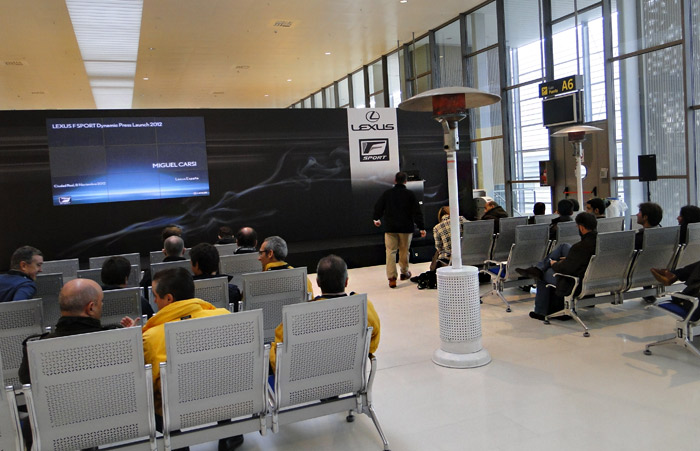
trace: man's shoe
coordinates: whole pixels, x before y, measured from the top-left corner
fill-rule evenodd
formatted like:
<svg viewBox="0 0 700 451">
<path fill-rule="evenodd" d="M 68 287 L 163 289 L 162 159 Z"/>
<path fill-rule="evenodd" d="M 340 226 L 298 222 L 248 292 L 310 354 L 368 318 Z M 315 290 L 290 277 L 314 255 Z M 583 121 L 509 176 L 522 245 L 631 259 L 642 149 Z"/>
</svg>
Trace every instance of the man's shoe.
<svg viewBox="0 0 700 451">
<path fill-rule="evenodd" d="M 244 443 L 244 439 L 243 435 L 239 435 L 231 437 L 224 439 L 220 439 L 218 445 L 218 451 L 231 451 L 237 448 Z"/>
<path fill-rule="evenodd" d="M 676 276 L 671 272 L 669 270 L 652 268 L 651 272 L 655 279 L 661 283 L 665 286 L 668 286 L 674 283 L 678 280 Z"/>
<path fill-rule="evenodd" d="M 537 281 L 542 281 L 544 274 L 540 269 L 536 267 L 530 267 L 528 268 L 516 268 L 516 272 L 523 277 L 535 279 L 533 280 Z"/>
<path fill-rule="evenodd" d="M 406 280 L 410 279 L 412 275 L 410 271 L 405 274 L 400 274 L 400 280 Z"/>
<path fill-rule="evenodd" d="M 545 315 L 542 315 L 537 313 L 533 311 L 532 310 L 529 314 L 530 318 L 536 319 L 542 321 L 546 320 L 545 319 Z"/>
<path fill-rule="evenodd" d="M 396 288 L 397 284 L 396 279 L 395 277 L 387 279 L 389 280 L 389 287 L 392 288 Z"/>
</svg>

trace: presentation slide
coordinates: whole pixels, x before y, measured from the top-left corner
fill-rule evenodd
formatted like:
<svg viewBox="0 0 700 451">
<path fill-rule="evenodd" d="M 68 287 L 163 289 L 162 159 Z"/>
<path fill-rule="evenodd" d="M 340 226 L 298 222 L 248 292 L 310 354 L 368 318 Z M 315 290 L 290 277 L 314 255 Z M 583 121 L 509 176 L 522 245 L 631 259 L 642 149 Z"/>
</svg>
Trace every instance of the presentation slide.
<svg viewBox="0 0 700 451">
<path fill-rule="evenodd" d="M 47 128 L 53 201 L 53 205 L 68 205 L 201 196 L 209 196 L 209 186 L 204 121 L 203 117 L 169 117 L 153 118 L 140 117 L 136 118 L 107 118 L 47 119 Z"/>
</svg>

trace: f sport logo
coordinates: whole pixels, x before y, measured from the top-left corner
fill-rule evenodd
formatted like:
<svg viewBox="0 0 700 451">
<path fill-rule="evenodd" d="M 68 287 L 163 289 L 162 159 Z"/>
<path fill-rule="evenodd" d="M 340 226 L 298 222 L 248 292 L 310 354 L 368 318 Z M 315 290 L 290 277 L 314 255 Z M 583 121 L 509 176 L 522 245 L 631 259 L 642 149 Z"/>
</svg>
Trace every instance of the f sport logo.
<svg viewBox="0 0 700 451">
<path fill-rule="evenodd" d="M 376 139 L 359 139 L 360 149 L 360 162 L 383 161 L 389 161 L 389 152 L 388 139 L 382 138 Z"/>
</svg>

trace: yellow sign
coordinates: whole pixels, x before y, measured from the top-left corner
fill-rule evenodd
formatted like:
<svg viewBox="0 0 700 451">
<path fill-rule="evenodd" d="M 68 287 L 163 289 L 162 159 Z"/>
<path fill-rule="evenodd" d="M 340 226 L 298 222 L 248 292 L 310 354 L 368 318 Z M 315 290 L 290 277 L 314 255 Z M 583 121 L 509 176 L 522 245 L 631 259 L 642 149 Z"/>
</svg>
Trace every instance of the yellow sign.
<svg viewBox="0 0 700 451">
<path fill-rule="evenodd" d="M 578 75 L 575 75 L 556 80 L 549 82 L 542 83 L 539 85 L 540 91 L 539 97 L 546 97 L 574 91 L 581 89 L 582 81 L 582 76 Z"/>
</svg>

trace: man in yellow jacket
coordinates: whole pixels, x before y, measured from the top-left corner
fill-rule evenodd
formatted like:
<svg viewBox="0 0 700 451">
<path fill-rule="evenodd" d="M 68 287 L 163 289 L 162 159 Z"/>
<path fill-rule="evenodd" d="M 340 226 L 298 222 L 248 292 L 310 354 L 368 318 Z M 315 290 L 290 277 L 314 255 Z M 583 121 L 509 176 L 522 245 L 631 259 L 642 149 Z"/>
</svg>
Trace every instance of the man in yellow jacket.
<svg viewBox="0 0 700 451">
<path fill-rule="evenodd" d="M 321 289 L 322 295 L 315 298 L 314 300 L 328 299 L 346 296 L 356 294 L 352 292 L 348 294 L 345 291 L 348 281 L 347 265 L 341 257 L 332 254 L 321 259 L 318 264 L 317 271 L 317 283 Z M 380 321 L 377 313 L 372 303 L 368 299 L 367 304 L 367 312 L 368 326 L 373 327 L 369 351 L 371 355 L 374 353 L 378 347 L 380 339 Z M 276 349 L 277 343 L 283 342 L 283 324 L 279 324 L 275 331 L 275 342 L 270 351 L 270 365 L 274 374 L 276 360 Z"/>
<path fill-rule="evenodd" d="M 215 307 L 211 304 L 195 297 L 195 289 L 192 275 L 185 269 L 180 267 L 163 270 L 155 274 L 152 281 L 152 290 L 155 302 L 158 308 L 157 313 L 149 319 L 143 328 L 143 339 L 144 359 L 146 364 L 151 364 L 152 368 L 157 426 L 162 430 L 162 401 L 160 389 L 160 362 L 167 361 L 165 335 L 165 324 L 169 322 L 229 314 L 227 309 Z M 219 450 L 232 450 L 243 443 L 243 435 L 219 440 Z M 123 320 L 121 325 L 126 326 L 134 325 L 134 321 Z"/>
</svg>

